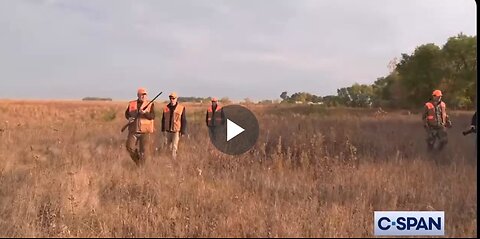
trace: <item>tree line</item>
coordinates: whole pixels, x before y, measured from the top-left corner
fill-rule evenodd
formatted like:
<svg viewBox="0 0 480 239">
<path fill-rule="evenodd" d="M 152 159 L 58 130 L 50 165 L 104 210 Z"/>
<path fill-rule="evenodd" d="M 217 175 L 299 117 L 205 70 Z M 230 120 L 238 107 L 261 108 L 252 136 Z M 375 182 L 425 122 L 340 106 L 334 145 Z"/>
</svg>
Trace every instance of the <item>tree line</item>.
<svg viewBox="0 0 480 239">
<path fill-rule="evenodd" d="M 451 108 L 460 109 L 475 109 L 477 68 L 476 59 L 476 36 L 468 36 L 461 33 L 455 36 L 450 37 L 444 45 L 440 47 L 432 43 L 425 44 L 418 46 L 412 54 L 401 54 L 401 58 L 392 60 L 389 65 L 390 71 L 388 75 L 376 79 L 372 85 L 355 83 L 351 86 L 337 89 L 337 95 L 318 96 L 305 92 L 298 92 L 289 96 L 286 91 L 281 93 L 282 102 L 288 103 L 307 102 L 318 103 L 330 106 L 369 107 L 404 108 L 416 108 L 430 98 L 433 89 L 441 89 L 444 95 L 443 99 Z"/>
</svg>

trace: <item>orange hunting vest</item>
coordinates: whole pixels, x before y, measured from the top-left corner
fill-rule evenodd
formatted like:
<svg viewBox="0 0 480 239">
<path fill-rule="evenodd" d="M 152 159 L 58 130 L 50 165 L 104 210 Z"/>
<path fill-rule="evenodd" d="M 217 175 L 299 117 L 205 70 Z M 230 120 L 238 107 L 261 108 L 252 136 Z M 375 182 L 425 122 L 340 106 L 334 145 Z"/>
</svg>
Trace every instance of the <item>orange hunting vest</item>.
<svg viewBox="0 0 480 239">
<path fill-rule="evenodd" d="M 172 124 L 170 124 L 171 114 L 170 110 L 167 104 L 165 107 L 163 112 L 164 114 L 165 125 L 164 126 L 167 131 L 172 132 L 180 132 L 181 126 L 181 116 L 184 109 L 184 106 L 183 106 L 178 103 L 173 113 L 173 120 Z"/>
<path fill-rule="evenodd" d="M 217 106 L 215 113 L 215 116 L 213 120 L 212 119 L 214 111 L 213 110 L 212 106 L 209 107 L 207 111 L 207 125 L 210 126 L 216 126 L 221 124 L 222 123 L 221 112 L 222 107 L 218 105 Z"/>
<path fill-rule="evenodd" d="M 141 118 L 139 116 L 136 121 L 129 126 L 129 132 L 151 133 L 155 132 L 154 131 L 154 120 L 150 120 L 145 118 Z M 132 113 L 136 113 L 138 109 L 137 108 L 137 100 L 135 100 L 129 102 L 129 112 Z M 152 105 L 151 103 L 145 110 L 146 112 L 150 112 Z M 145 101 L 142 104 L 141 109 L 143 109 L 149 102 Z"/>
<path fill-rule="evenodd" d="M 428 125 L 433 126 L 438 126 L 446 123 L 446 116 L 447 118 L 446 109 L 446 104 L 442 101 L 440 104 L 441 117 L 438 119 L 437 115 L 436 108 L 433 103 L 429 102 L 426 103 L 425 106 L 427 109 L 426 122 L 427 120 Z"/>
</svg>

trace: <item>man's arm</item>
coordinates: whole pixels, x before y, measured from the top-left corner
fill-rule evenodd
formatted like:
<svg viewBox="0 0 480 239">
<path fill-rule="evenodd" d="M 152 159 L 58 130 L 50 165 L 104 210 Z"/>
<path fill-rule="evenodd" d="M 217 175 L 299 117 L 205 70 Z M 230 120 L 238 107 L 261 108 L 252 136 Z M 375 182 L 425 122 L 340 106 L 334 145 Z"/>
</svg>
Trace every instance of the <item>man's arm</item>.
<svg viewBox="0 0 480 239">
<path fill-rule="evenodd" d="M 129 107 L 127 105 L 127 108 L 125 112 L 125 118 L 128 120 L 130 117 L 129 111 Z"/>
<path fill-rule="evenodd" d="M 154 107 L 154 103 L 152 101 L 150 111 L 148 112 L 144 112 L 146 113 L 142 114 L 142 118 L 145 118 L 149 120 L 153 120 L 155 117 Z"/>
<path fill-rule="evenodd" d="M 422 119 L 423 125 L 425 128 L 428 127 L 427 119 L 428 111 L 429 111 L 426 105 L 424 108 L 424 111 L 422 115 Z"/>
<path fill-rule="evenodd" d="M 187 131 L 187 127 L 186 112 L 186 108 L 184 107 L 181 118 L 181 126 L 180 133 L 183 135 L 185 135 Z"/>
</svg>

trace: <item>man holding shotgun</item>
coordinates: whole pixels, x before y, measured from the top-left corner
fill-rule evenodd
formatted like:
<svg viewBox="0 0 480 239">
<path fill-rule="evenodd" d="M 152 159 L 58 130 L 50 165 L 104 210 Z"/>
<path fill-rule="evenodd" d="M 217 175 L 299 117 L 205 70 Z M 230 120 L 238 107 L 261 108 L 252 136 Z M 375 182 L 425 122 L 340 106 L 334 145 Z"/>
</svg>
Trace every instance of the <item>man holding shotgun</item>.
<svg viewBox="0 0 480 239">
<path fill-rule="evenodd" d="M 151 135 L 154 131 L 154 124 L 155 114 L 153 101 L 158 95 L 151 101 L 147 101 L 147 91 L 143 88 L 139 88 L 137 92 L 137 100 L 130 101 L 125 113 L 125 116 L 130 122 L 122 128 L 122 132 L 128 125 L 128 135 L 126 143 L 126 148 L 134 162 L 138 165 L 143 165 L 150 152 L 150 147 Z M 136 149 L 137 144 L 140 146 Z"/>
</svg>

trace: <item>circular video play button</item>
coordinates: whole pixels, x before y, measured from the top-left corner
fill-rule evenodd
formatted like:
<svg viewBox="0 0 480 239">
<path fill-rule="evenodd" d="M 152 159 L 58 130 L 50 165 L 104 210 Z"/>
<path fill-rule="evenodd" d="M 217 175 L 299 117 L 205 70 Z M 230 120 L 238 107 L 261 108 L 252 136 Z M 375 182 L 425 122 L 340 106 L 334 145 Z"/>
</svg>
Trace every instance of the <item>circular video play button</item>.
<svg viewBox="0 0 480 239">
<path fill-rule="evenodd" d="M 224 118 L 221 124 L 209 128 L 209 134 L 211 142 L 217 149 L 226 154 L 233 155 L 238 155 L 246 152 L 254 146 L 259 136 L 259 127 L 258 122 L 255 116 L 251 111 L 244 107 L 239 105 L 230 105 L 222 108 L 224 114 Z"/>
</svg>

